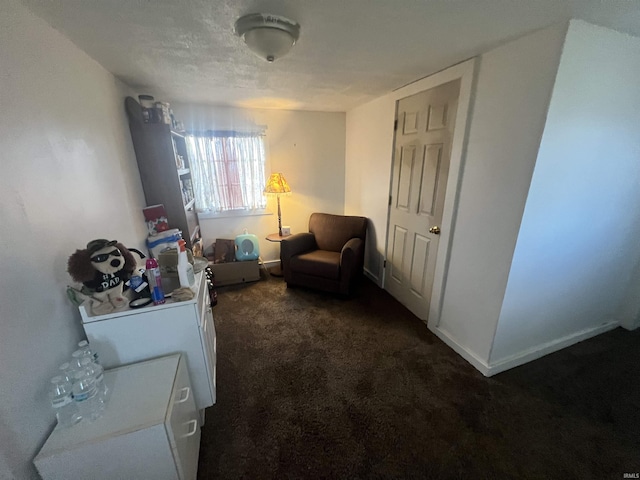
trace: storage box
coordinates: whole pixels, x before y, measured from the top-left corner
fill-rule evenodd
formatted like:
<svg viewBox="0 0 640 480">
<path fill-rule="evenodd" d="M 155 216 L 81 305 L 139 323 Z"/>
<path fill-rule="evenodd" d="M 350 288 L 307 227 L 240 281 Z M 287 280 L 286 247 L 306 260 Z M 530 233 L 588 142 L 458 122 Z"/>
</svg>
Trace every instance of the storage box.
<svg viewBox="0 0 640 480">
<path fill-rule="evenodd" d="M 241 261 L 222 263 L 210 263 L 209 265 L 215 276 L 215 284 L 218 286 L 237 284 L 260 280 L 259 265 L 257 260 L 252 261 Z"/>
<path fill-rule="evenodd" d="M 164 205 L 159 204 L 143 208 L 143 212 L 147 225 L 148 231 L 150 236 L 154 236 L 162 232 L 169 230 L 169 226 L 166 211 Z"/>
</svg>

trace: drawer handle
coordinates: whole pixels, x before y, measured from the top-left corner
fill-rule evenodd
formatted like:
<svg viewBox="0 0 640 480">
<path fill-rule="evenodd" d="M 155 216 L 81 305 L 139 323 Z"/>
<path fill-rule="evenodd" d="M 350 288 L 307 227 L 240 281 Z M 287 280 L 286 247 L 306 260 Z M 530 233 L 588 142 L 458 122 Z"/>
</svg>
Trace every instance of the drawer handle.
<svg viewBox="0 0 640 480">
<path fill-rule="evenodd" d="M 190 395 L 190 389 L 189 387 L 185 387 L 180 390 L 181 394 L 180 395 L 180 399 L 174 402 L 178 404 L 183 403 L 188 400 L 188 399 Z"/>
<path fill-rule="evenodd" d="M 196 419 L 197 420 L 192 420 L 187 423 L 186 425 L 190 425 L 189 431 L 181 437 L 186 438 L 192 436 L 196 433 L 198 426 L 198 420 Z"/>
</svg>

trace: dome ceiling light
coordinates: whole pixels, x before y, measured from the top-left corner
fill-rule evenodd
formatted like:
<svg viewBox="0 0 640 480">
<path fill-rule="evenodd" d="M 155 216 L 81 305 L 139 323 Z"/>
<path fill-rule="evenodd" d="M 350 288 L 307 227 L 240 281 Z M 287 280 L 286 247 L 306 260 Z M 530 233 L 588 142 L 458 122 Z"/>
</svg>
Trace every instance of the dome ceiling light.
<svg viewBox="0 0 640 480">
<path fill-rule="evenodd" d="M 235 24 L 235 32 L 238 36 L 242 37 L 249 48 L 260 57 L 271 63 L 283 56 L 286 55 L 299 38 L 300 30 L 300 24 L 281 16 L 268 14 L 249 14 L 238 19 Z"/>
</svg>

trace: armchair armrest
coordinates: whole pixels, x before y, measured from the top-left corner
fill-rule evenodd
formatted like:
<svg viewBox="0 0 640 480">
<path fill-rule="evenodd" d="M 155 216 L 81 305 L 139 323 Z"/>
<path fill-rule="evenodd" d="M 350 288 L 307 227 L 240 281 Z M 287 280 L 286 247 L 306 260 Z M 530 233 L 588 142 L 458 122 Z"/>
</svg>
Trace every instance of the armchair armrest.
<svg viewBox="0 0 640 480">
<path fill-rule="evenodd" d="M 280 255 L 281 259 L 281 264 L 285 279 L 285 281 L 289 281 L 290 271 L 289 265 L 291 257 L 302 253 L 317 249 L 315 237 L 312 233 L 298 233 L 283 239 L 281 243 Z"/>
<path fill-rule="evenodd" d="M 364 250 L 364 243 L 362 239 L 358 238 L 352 238 L 343 246 L 340 259 L 341 277 L 341 282 L 345 282 L 348 284 L 353 278 L 359 274 L 362 269 Z"/>
<path fill-rule="evenodd" d="M 300 233 L 289 236 L 283 239 L 281 243 L 281 257 L 284 261 L 285 257 L 289 258 L 292 256 L 312 250 L 317 249 L 314 235 L 310 233 Z"/>
</svg>

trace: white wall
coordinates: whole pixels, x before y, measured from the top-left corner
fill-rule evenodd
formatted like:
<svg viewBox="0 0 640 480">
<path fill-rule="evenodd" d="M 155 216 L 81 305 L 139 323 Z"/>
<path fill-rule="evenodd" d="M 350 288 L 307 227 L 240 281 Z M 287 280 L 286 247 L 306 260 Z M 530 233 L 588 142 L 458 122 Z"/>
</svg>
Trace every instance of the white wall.
<svg viewBox="0 0 640 480">
<path fill-rule="evenodd" d="M 344 211 L 345 147 L 345 113 L 338 113 L 251 109 L 253 110 L 197 105 L 171 104 L 176 117 L 184 121 L 186 129 L 207 130 L 246 129 L 261 125 L 267 127 L 265 141 L 268 159 L 267 173 L 282 172 L 292 189 L 292 195 L 281 197 L 282 223 L 291 227 L 293 233 L 307 232 L 310 214 L 317 211 L 342 215 Z M 217 238 L 233 238 L 247 228 L 249 232 L 257 235 L 260 241 L 261 258 L 266 261 L 279 259 L 279 245 L 263 240 L 268 234 L 277 232 L 277 206 L 275 198 L 269 198 L 267 210 L 272 215 L 231 217 L 216 219 L 201 218 L 200 222 L 205 245 L 209 245 Z"/>
<path fill-rule="evenodd" d="M 351 110 L 347 112 L 346 127 L 347 134 L 346 143 L 345 214 L 365 216 L 369 219 L 366 250 L 365 271 L 378 285 L 382 287 L 383 273 L 383 262 L 385 257 L 388 204 L 393 146 L 393 128 L 395 113 L 395 98 L 389 94 L 376 100 Z"/>
<path fill-rule="evenodd" d="M 22 479 L 37 478 L 31 461 L 55 422 L 46 394 L 49 379 L 83 336 L 78 312 L 65 297 L 65 286 L 72 281 L 66 271 L 67 258 L 77 248 L 83 248 L 89 240 L 98 237 L 118 239 L 131 246 L 140 246 L 145 236 L 145 228 L 141 212 L 143 196 L 123 107 L 123 87 L 111 75 L 61 35 L 14 0 L 6 0 L 3 4 L 0 20 L 0 106 L 0 156 L 3 173 L 0 177 L 0 193 L 2 234 L 0 238 L 0 399 L 0 478 Z"/>
<path fill-rule="evenodd" d="M 476 366 L 487 365 L 505 289 L 513 251 L 543 128 L 566 29 L 564 24 L 547 28 L 506 44 L 481 56 L 463 175 L 461 184 L 456 224 L 440 322 L 437 327 L 440 333 L 448 337 L 467 358 L 476 361 Z"/>
<path fill-rule="evenodd" d="M 632 324 L 638 312 L 640 248 L 640 215 L 637 207 L 640 203 L 640 90 L 637 85 L 640 74 L 640 39 L 577 21 L 572 21 L 567 36 L 514 256 L 491 358 L 492 363 L 499 363 L 546 344 L 599 332 L 606 322 L 624 322 Z M 626 318 L 619 317 L 625 311 Z"/>
</svg>

